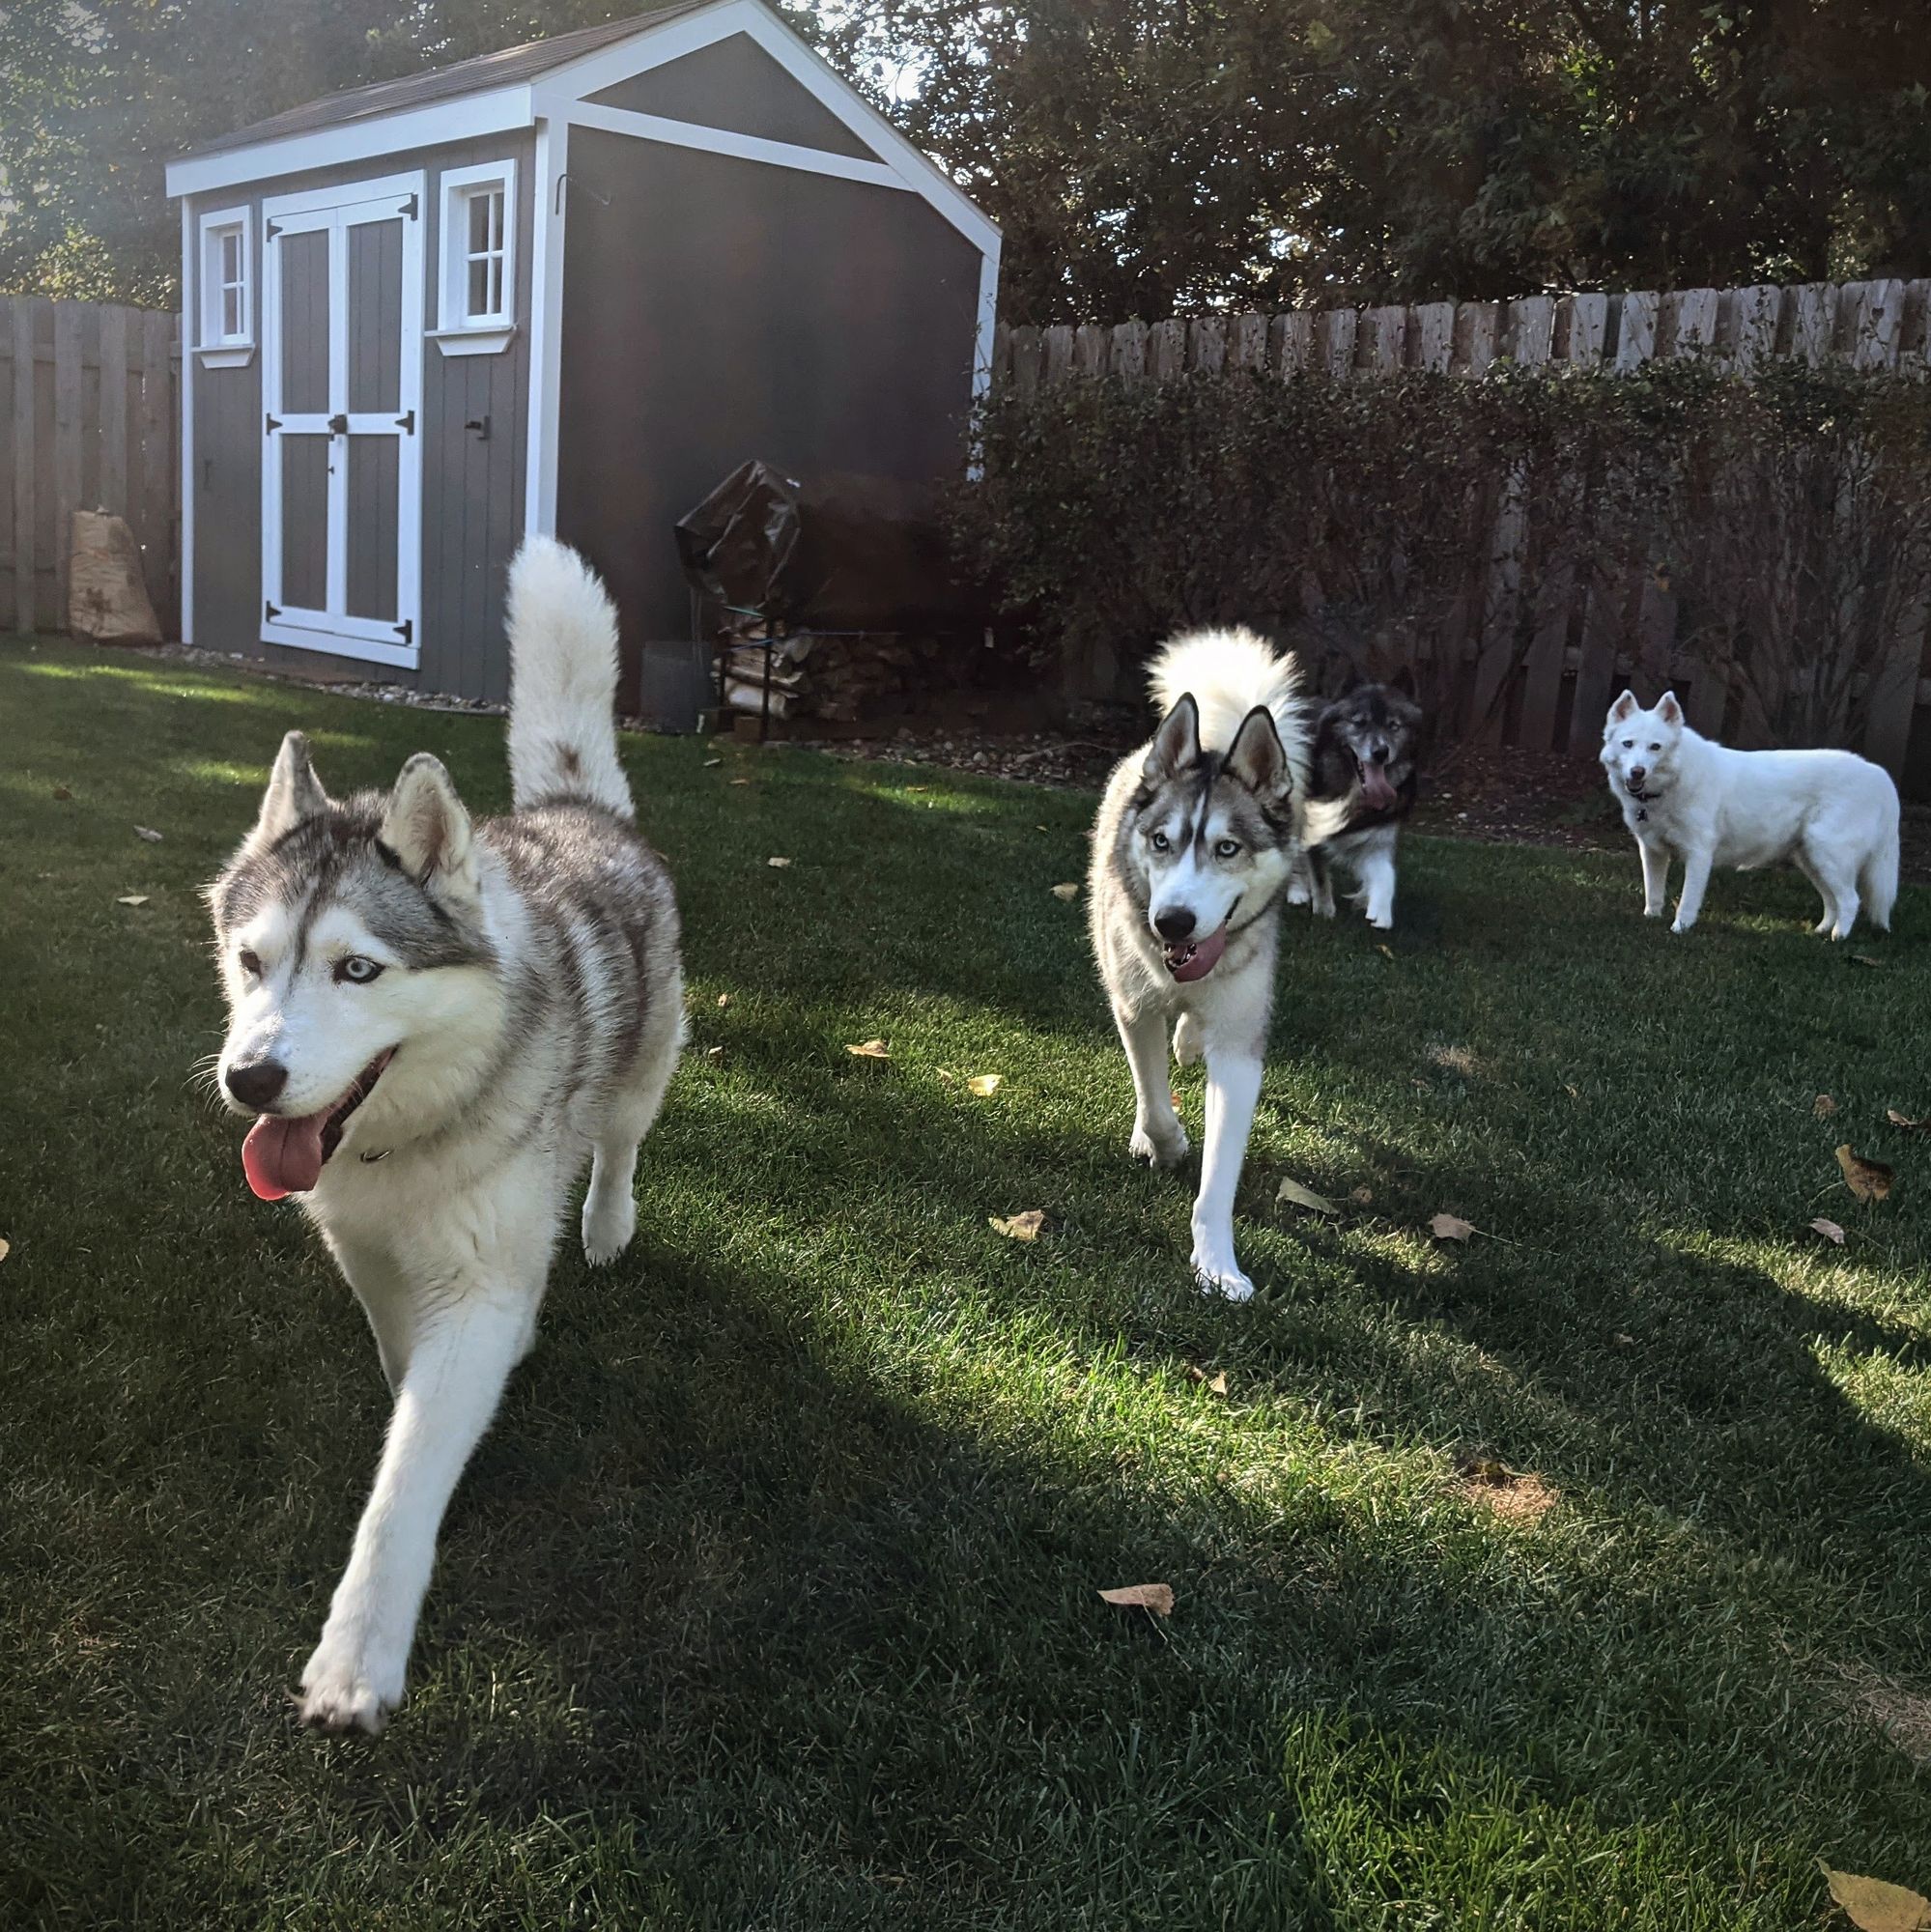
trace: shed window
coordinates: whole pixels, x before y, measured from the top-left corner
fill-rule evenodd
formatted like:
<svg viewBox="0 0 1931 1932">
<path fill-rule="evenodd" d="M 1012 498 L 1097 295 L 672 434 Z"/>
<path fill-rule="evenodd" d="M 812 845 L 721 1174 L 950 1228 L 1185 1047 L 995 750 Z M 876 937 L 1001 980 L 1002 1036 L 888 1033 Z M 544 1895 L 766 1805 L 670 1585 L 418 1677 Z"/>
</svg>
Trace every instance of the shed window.
<svg viewBox="0 0 1931 1932">
<path fill-rule="evenodd" d="M 508 159 L 447 172 L 441 176 L 440 295 L 438 338 L 447 350 L 467 338 L 469 348 L 497 348 L 506 343 L 515 326 L 515 162 Z"/>
<path fill-rule="evenodd" d="M 205 351 L 236 351 L 253 347 L 251 268 L 247 211 L 230 210 L 202 216 L 200 259 L 201 278 L 199 347 Z"/>
</svg>

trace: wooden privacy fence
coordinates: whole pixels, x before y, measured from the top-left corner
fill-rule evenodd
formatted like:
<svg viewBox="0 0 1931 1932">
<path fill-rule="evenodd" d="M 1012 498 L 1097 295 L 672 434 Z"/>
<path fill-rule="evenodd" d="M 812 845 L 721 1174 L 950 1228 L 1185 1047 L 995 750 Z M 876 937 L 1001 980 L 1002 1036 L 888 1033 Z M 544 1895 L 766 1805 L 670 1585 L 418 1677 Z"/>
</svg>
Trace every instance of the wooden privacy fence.
<svg viewBox="0 0 1931 1932">
<path fill-rule="evenodd" d="M 1247 371 L 1287 381 L 1305 371 L 1367 378 L 1412 369 L 1478 379 L 1505 356 L 1515 364 L 1631 372 L 1654 360 L 1696 356 L 1746 377 L 1772 359 L 1842 360 L 1860 371 L 1926 371 L 1931 327 L 1931 280 L 1531 297 L 1508 300 L 1199 316 L 1148 323 L 998 328 L 991 370 L 995 387 L 1021 395 L 1088 376 L 1159 382 L 1192 371 L 1213 374 Z M 1631 586 L 1633 623 L 1604 621 L 1603 590 L 1576 580 L 1529 582 L 1534 509 L 1505 487 L 1499 490 L 1481 612 L 1465 625 L 1459 648 L 1474 670 L 1475 736 L 1530 750 L 1595 754 L 1605 701 L 1623 683 L 1702 685 L 1699 721 L 1712 731 L 1739 716 L 1736 691 L 1677 639 L 1677 603 L 1659 582 Z M 1860 749 L 1922 793 L 1931 789 L 1931 644 L 1921 605 L 1881 668 Z M 1523 659 L 1503 639 L 1523 599 L 1534 599 L 1534 638 Z M 1574 502 L 1548 504 L 1548 514 L 1572 515 Z"/>
<path fill-rule="evenodd" d="M 171 314 L 102 304 L 0 297 L 0 625 L 23 632 L 67 630 L 70 521 L 75 509 L 104 509 L 127 519 L 141 552 L 147 588 L 166 635 L 179 633 L 179 318 Z"/>
</svg>

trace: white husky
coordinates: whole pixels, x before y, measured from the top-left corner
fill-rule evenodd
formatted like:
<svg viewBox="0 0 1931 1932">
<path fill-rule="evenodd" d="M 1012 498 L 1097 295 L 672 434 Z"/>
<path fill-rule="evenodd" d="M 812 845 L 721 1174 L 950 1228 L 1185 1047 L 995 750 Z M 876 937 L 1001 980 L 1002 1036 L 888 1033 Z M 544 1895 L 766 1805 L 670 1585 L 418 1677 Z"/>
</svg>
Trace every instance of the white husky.
<svg viewBox="0 0 1931 1932">
<path fill-rule="evenodd" d="M 1164 719 L 1150 743 L 1120 761 L 1107 785 L 1093 832 L 1089 916 L 1095 957 L 1131 1070 L 1137 1101 L 1129 1152 L 1163 1169 L 1179 1164 L 1189 1148 L 1173 1105 L 1167 1067 L 1168 1028 L 1179 1061 L 1206 1060 L 1206 1151 L 1192 1220 L 1192 1265 L 1202 1287 L 1238 1300 L 1252 1295 L 1254 1286 L 1235 1261 L 1232 1209 L 1264 1073 L 1282 895 L 1299 861 L 1309 763 L 1308 736 L 1296 667 L 1249 632 L 1198 633 L 1167 644 L 1152 666 L 1151 689 Z"/>
<path fill-rule="evenodd" d="M 1646 712 L 1626 689 L 1607 712 L 1602 760 L 1641 857 L 1646 917 L 1662 915 L 1671 857 L 1682 857 L 1685 872 L 1672 932 L 1686 932 L 1696 923 L 1713 865 L 1748 869 L 1790 860 L 1821 893 L 1824 911 L 1816 929 L 1841 941 L 1852 932 L 1861 905 L 1878 927 L 1888 929 L 1898 883 L 1900 808 L 1895 784 L 1882 767 L 1846 751 L 1820 749 L 1741 752 L 1711 741 L 1690 727 L 1672 692 Z"/>
<path fill-rule="evenodd" d="M 322 1635 L 301 1675 L 303 1717 L 327 1728 L 380 1729 L 404 1693 L 406 1665 L 445 1505 L 517 1360 L 528 1350 L 573 1181 L 591 1166 L 581 1235 L 591 1263 L 611 1262 L 635 1231 L 634 1165 L 676 1063 L 684 1027 L 678 920 L 669 877 L 637 831 L 613 730 L 616 616 L 597 580 L 571 551 L 534 538 L 512 565 L 509 606 L 512 681 L 508 748 L 516 813 L 473 823 L 435 757 L 412 756 L 391 791 L 333 799 L 322 788 L 299 732 L 284 740 L 256 825 L 209 895 L 231 1019 L 218 1072 L 233 1109 L 256 1117 L 241 1152 L 249 1186 L 266 1200 L 297 1195 L 366 1311 L 396 1404 L 378 1473 Z"/>
</svg>

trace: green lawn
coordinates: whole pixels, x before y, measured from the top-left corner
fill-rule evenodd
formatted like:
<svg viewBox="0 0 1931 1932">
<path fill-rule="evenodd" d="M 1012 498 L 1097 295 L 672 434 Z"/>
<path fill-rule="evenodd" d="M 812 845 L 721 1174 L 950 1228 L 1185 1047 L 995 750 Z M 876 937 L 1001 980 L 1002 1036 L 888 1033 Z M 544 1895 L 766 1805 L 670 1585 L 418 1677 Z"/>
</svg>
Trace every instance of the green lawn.
<svg viewBox="0 0 1931 1932">
<path fill-rule="evenodd" d="M 1395 937 L 1293 918 L 1239 1231 L 1259 1298 L 1234 1309 L 1189 1290 L 1186 1186 L 1127 1162 L 1131 1089 L 1061 881 L 1081 876 L 1090 800 L 950 776 L 662 739 L 626 742 L 641 816 L 680 881 L 696 1039 L 642 1164 L 639 1239 L 612 1271 L 558 1264 L 543 1331 L 453 1504 L 402 1715 L 374 1747 L 301 1733 L 285 1695 L 318 1631 L 380 1443 L 385 1393 L 363 1321 L 296 1214 L 247 1193 L 236 1126 L 189 1080 L 220 1031 L 198 889 L 245 827 L 282 730 L 302 724 L 332 786 L 386 782 L 412 748 L 444 756 L 473 809 L 506 803 L 499 726 L 171 667 L 12 642 L 0 647 L 0 985 L 7 1024 L 0 1115 L 0 1924 L 18 1925 L 748 1928 L 1809 1927 L 1833 1922 L 1815 1860 L 1931 1889 L 1931 1144 L 1885 1119 L 1930 1113 L 1931 893 L 1907 893 L 1896 936 L 1828 948 L 1801 880 L 1721 875 L 1690 938 L 1641 921 L 1635 858 L 1413 840 Z M 1860 1207 L 1838 1181 L 1839 1141 L 1896 1165 L 1890 1200 Z M 1178 1596 L 1170 1624 L 1099 1603 L 1097 1587 L 1161 1580 Z M 1339 1220 L 1276 1216 L 1284 1174 L 1342 1204 Z M 1053 1224 L 1032 1246 L 1001 1238 L 987 1218 L 1039 1207 Z M 1438 1209 L 1491 1232 L 1462 1248 L 1427 1236 Z M 1522 1474 L 1513 1486 L 1457 1477 L 1476 1452 Z M 1178 1082 L 1197 1139 L 1201 1079 Z M 889 1065 L 845 1052 L 881 1035 Z"/>
</svg>

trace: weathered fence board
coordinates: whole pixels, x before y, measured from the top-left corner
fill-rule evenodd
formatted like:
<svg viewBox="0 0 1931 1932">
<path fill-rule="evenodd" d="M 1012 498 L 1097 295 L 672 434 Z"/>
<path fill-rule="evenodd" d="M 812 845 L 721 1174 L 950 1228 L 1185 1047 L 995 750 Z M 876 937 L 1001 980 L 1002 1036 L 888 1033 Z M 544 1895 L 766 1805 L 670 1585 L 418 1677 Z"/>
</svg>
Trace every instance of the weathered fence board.
<svg viewBox="0 0 1931 1932">
<path fill-rule="evenodd" d="M 178 319 L 165 313 L 21 297 L 0 298 L 0 621 L 22 633 L 66 629 L 71 520 L 75 509 L 105 509 L 126 519 L 140 548 L 149 596 L 167 630 L 179 628 Z"/>
</svg>

